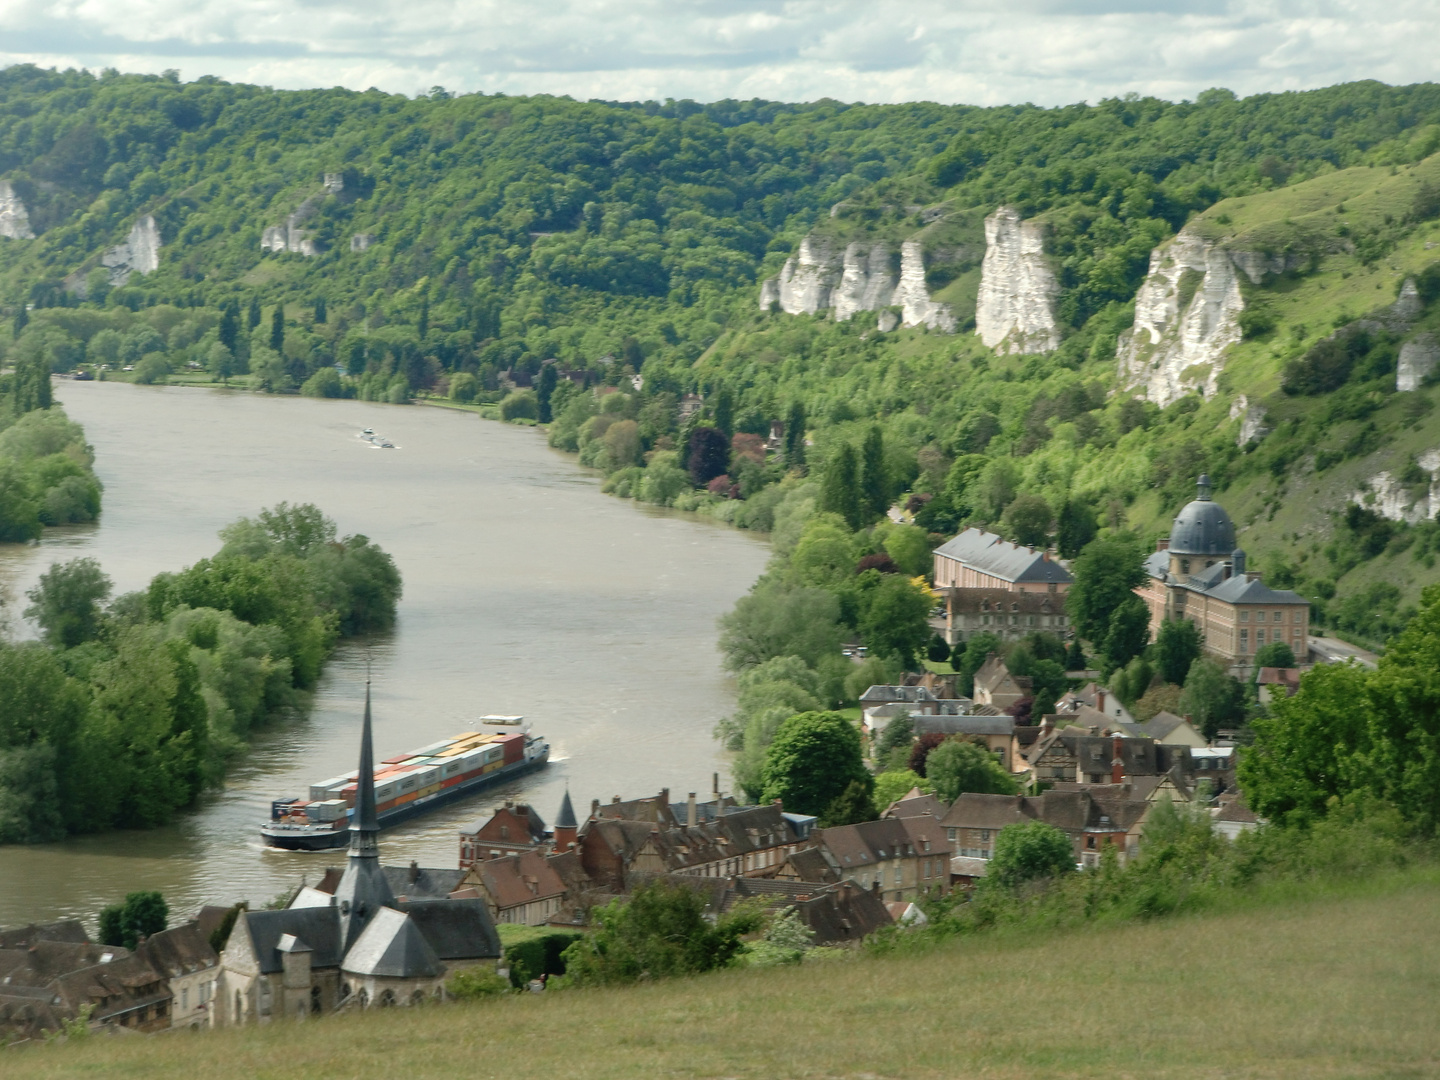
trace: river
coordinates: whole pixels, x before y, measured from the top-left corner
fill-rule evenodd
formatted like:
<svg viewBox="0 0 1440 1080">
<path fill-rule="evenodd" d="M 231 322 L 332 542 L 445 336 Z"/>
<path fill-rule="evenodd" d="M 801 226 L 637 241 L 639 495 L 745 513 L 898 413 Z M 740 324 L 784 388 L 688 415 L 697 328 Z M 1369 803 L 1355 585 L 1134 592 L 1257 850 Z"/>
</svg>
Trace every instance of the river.
<svg viewBox="0 0 1440 1080">
<path fill-rule="evenodd" d="M 178 918 L 206 903 L 260 902 L 340 861 L 337 853 L 283 853 L 260 845 L 257 830 L 273 796 L 306 793 L 308 783 L 355 767 L 367 663 L 372 674 L 377 758 L 385 758 L 470 729 L 486 713 L 523 714 L 553 745 L 549 768 L 381 834 L 385 863 L 455 867 L 458 829 L 508 797 L 531 802 L 550 822 L 568 785 L 580 814 L 594 798 L 710 790 L 714 772 L 729 777 L 710 730 L 735 702 L 715 648 L 716 622 L 761 572 L 769 550 L 754 534 L 601 495 L 598 479 L 546 445 L 540 433 L 442 409 L 268 396 L 232 391 L 65 382 L 55 392 L 69 414 L 85 427 L 106 492 L 98 524 L 49 530 L 37 546 L 0 545 L 0 586 L 8 591 L 12 634 L 34 634 L 19 619 L 25 592 L 52 562 L 83 556 L 98 558 L 120 593 L 144 587 L 156 572 L 180 568 L 217 551 L 221 526 L 281 501 L 316 503 L 345 533 L 364 533 L 394 556 L 405 581 L 396 630 L 370 640 L 342 642 L 328 663 L 308 719 L 261 731 L 219 791 L 171 826 L 146 832 L 111 832 L 48 845 L 0 847 L 0 926 L 74 915 L 91 920 L 100 907 L 138 889 L 159 889 Z M 390 438 L 399 449 L 372 450 L 356 437 L 367 426 Z"/>
</svg>

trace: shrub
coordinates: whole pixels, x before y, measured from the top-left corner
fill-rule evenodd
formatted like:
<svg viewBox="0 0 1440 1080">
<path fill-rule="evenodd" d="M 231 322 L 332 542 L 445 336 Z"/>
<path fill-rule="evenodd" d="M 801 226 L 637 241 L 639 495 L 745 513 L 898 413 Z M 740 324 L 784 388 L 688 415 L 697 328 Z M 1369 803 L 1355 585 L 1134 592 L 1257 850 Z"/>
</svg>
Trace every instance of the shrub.
<svg viewBox="0 0 1440 1080">
<path fill-rule="evenodd" d="M 517 389 L 506 396 L 500 404 L 500 415 L 502 420 L 506 422 L 517 420 L 537 420 L 539 411 L 538 400 L 534 392 L 528 389 Z"/>
</svg>

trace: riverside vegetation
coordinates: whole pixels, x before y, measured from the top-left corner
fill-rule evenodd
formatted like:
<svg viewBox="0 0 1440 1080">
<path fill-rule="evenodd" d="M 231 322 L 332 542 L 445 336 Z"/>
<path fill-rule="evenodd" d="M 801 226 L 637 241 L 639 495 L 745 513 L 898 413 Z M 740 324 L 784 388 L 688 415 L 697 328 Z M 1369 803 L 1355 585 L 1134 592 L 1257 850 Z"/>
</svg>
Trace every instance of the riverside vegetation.
<svg viewBox="0 0 1440 1080">
<path fill-rule="evenodd" d="M 111 598 L 112 584 L 95 560 L 83 558 L 52 566 L 31 592 L 25 614 L 41 628 L 41 642 L 0 641 L 0 842 L 32 842 L 114 827 L 142 828 L 163 824 L 223 779 L 227 762 L 242 750 L 251 731 L 277 718 L 304 712 L 324 661 L 338 638 L 390 628 L 402 583 L 391 558 L 361 535 L 338 538 L 334 524 L 313 506 L 281 504 L 223 529 L 220 552 L 178 572 L 158 574 L 144 590 Z"/>
</svg>

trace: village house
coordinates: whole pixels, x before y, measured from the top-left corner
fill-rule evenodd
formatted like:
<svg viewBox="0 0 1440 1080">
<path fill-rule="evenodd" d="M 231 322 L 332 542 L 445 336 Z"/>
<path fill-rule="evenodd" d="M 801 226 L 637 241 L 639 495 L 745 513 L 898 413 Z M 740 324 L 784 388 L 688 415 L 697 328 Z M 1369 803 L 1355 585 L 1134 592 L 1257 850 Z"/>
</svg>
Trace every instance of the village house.
<svg viewBox="0 0 1440 1080">
<path fill-rule="evenodd" d="M 705 877 L 768 876 L 807 839 L 814 818 L 784 813 L 778 804 L 728 809 L 708 821 L 702 820 L 697 803 L 683 825 L 669 825 L 662 822 L 610 818 L 599 811 L 582 827 L 577 850 L 586 874 L 597 886 L 618 893 L 627 892 L 630 875 L 686 874 Z"/>
<path fill-rule="evenodd" d="M 1137 852 L 1143 824 L 1154 804 L 1121 789 L 1050 790 L 1038 796 L 1011 796 L 969 793 L 960 795 L 940 823 L 961 858 L 991 860 L 999 833 L 1007 825 L 1039 820 L 1066 832 L 1073 844 L 1077 866 L 1097 866 L 1105 849 L 1112 846 L 1122 861 Z"/>
<path fill-rule="evenodd" d="M 932 734 L 962 737 L 985 745 L 1002 767 L 1009 773 L 1019 758 L 1019 750 L 1016 734 L 1017 726 L 1014 717 L 1003 715 L 939 716 L 916 717 L 912 720 L 916 737 Z"/>
<path fill-rule="evenodd" d="M 506 800 L 504 806 L 496 809 L 488 820 L 477 822 L 460 831 L 460 869 L 466 869 L 478 860 L 498 858 L 543 847 L 548 843 L 549 833 L 541 816 L 528 804 Z"/>
<path fill-rule="evenodd" d="M 893 818 L 816 830 L 812 836 L 812 844 L 820 849 L 839 879 L 851 878 L 863 887 L 871 888 L 885 901 L 912 900 L 932 889 L 942 894 L 950 891 L 949 866 L 951 847 L 939 822 L 926 814 L 917 817 Z"/>
<path fill-rule="evenodd" d="M 1059 715 L 1077 715 L 1083 707 L 1092 709 L 1110 720 L 1126 723 L 1134 722 L 1134 718 L 1124 704 L 1109 690 L 1092 681 L 1077 690 L 1067 692 L 1056 701 L 1055 713 Z"/>
<path fill-rule="evenodd" d="M 1170 534 L 1145 561 L 1146 583 L 1135 590 L 1150 609 L 1151 634 L 1154 638 L 1165 620 L 1188 619 L 1199 627 L 1205 651 L 1243 678 L 1249 675 L 1255 652 L 1267 644 L 1285 642 L 1297 657 L 1307 656 L 1309 600 L 1293 592 L 1268 588 L 1258 572 L 1247 570 L 1246 553 L 1237 547 L 1235 528 L 1225 509 L 1211 499 L 1209 476 L 1199 477 L 1197 498 L 1186 505 L 1175 517 Z"/>
<path fill-rule="evenodd" d="M 210 944 L 208 936 L 194 920 L 145 938 L 137 947 L 137 954 L 165 978 L 171 1001 L 169 1008 L 170 1026 L 196 1028 L 210 1025 L 209 1012 L 218 977 L 218 956 Z"/>
<path fill-rule="evenodd" d="M 1268 704 L 1277 697 L 1289 697 L 1298 692 L 1302 671 L 1298 668 L 1261 667 L 1257 674 L 1256 681 L 1258 689 L 1257 695 L 1261 704 Z"/>
<path fill-rule="evenodd" d="M 561 913 L 569 891 L 566 880 L 552 863 L 556 859 L 576 860 L 576 854 L 551 855 L 535 850 L 478 861 L 470 866 L 460 886 L 462 890 L 473 888 L 489 907 L 495 922 L 537 926 L 546 924 Z"/>
<path fill-rule="evenodd" d="M 724 914 L 741 902 L 758 902 L 771 909 L 793 909 L 814 935 L 813 944 L 819 946 L 853 945 L 892 921 L 882 900 L 872 891 L 850 880 L 828 883 L 816 883 L 749 877 L 735 877 L 714 882 L 711 886 L 709 909 L 716 914 Z"/>
<path fill-rule="evenodd" d="M 976 704 L 992 706 L 1002 711 L 1012 707 L 1032 694 L 1031 680 L 1027 677 L 1012 675 L 1003 661 L 992 652 L 974 675 L 974 691 Z"/>
<path fill-rule="evenodd" d="M 1004 641 L 1018 640 L 1031 633 L 1046 632 L 1064 636 L 1069 632 L 1064 593 L 1042 593 L 996 589 L 940 589 L 946 612 L 945 640 L 953 646 L 983 633 L 992 634 Z"/>
</svg>

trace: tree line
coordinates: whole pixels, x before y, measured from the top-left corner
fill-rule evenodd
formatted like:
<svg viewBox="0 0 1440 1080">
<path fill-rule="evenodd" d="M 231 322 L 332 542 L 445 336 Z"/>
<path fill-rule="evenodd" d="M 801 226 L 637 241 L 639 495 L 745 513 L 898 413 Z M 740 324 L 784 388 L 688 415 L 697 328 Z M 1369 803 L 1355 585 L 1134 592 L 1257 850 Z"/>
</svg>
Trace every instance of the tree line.
<svg viewBox="0 0 1440 1080">
<path fill-rule="evenodd" d="M 338 638 L 392 627 L 402 582 L 391 557 L 362 535 L 338 537 L 334 523 L 313 506 L 281 504 L 223 529 L 221 551 L 183 570 L 158 574 L 145 589 L 112 597 L 113 584 L 95 559 L 82 558 L 52 565 L 30 592 L 24 614 L 40 628 L 40 642 L 0 641 L 0 842 L 36 842 L 115 827 L 142 828 L 163 824 L 221 782 L 229 762 L 244 750 L 251 731 L 278 719 L 304 713 L 325 659 Z"/>
</svg>

